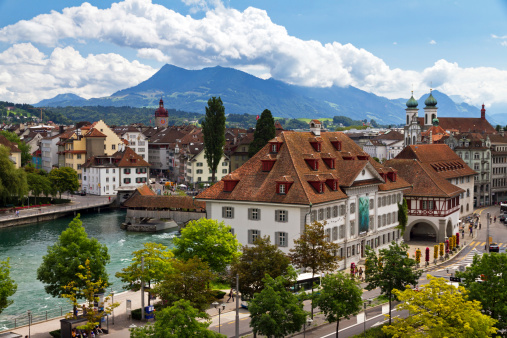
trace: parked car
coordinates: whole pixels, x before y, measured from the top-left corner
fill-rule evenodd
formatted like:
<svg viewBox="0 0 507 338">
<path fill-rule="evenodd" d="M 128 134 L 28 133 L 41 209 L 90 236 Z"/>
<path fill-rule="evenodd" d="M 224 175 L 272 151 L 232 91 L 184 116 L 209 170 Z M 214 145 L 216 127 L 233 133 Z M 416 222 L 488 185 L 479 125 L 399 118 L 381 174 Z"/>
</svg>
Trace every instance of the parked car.
<svg viewBox="0 0 507 338">
<path fill-rule="evenodd" d="M 87 194 L 86 190 L 82 190 L 80 193 L 81 196 L 86 196 Z"/>
<path fill-rule="evenodd" d="M 500 249 L 498 244 L 494 243 L 491 243 L 490 246 L 489 252 L 495 252 L 499 253 L 499 249 Z"/>
<path fill-rule="evenodd" d="M 161 178 L 159 183 L 162 184 L 164 184 L 169 181 L 165 178 Z"/>
</svg>

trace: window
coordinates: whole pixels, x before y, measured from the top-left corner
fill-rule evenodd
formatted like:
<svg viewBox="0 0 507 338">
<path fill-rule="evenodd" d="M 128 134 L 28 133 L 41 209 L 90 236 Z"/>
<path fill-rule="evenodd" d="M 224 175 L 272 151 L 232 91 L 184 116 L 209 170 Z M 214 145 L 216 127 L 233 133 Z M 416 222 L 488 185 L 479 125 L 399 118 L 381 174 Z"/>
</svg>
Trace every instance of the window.
<svg viewBox="0 0 507 338">
<path fill-rule="evenodd" d="M 369 227 L 371 230 L 374 226 L 374 216 L 370 216 L 369 219 L 369 224 L 370 222 Z"/>
<path fill-rule="evenodd" d="M 345 237 L 345 227 L 344 225 L 340 225 L 339 228 L 339 238 L 342 239 Z"/>
<path fill-rule="evenodd" d="M 82 177 L 82 175 L 80 174 L 78 174 L 78 179 L 81 179 Z"/>
<path fill-rule="evenodd" d="M 345 213 L 345 205 L 343 204 L 341 205 L 340 206 L 340 216 L 343 216 Z"/>
<path fill-rule="evenodd" d="M 333 209 L 333 217 L 338 217 L 338 206 L 334 206 Z"/>
<path fill-rule="evenodd" d="M 261 235 L 261 234 L 260 230 L 248 230 L 248 244 L 254 244 L 254 243 Z"/>
<path fill-rule="evenodd" d="M 351 203 L 350 206 L 350 213 L 353 214 L 355 213 L 355 203 Z"/>
<path fill-rule="evenodd" d="M 106 182 L 109 182 L 109 177 L 106 177 Z"/>
<path fill-rule="evenodd" d="M 474 159 L 480 159 L 480 154 L 477 152 L 475 152 L 474 155 Z"/>
<path fill-rule="evenodd" d="M 223 174 L 227 174 L 228 170 L 227 169 L 223 169 L 222 172 Z"/>
<path fill-rule="evenodd" d="M 388 195 L 387 198 L 387 205 L 390 205 L 391 203 L 391 195 Z"/>
<path fill-rule="evenodd" d="M 327 229 L 325 229 L 325 236 L 326 236 L 325 240 L 328 242 L 332 241 L 331 240 L 331 229 L 329 228 Z"/>
<path fill-rule="evenodd" d="M 387 224 L 391 224 L 391 214 L 389 214 L 391 213 L 387 214 Z"/>
<path fill-rule="evenodd" d="M 387 205 L 386 202 L 386 196 L 383 196 L 382 199 L 382 206 L 386 206 Z"/>
<path fill-rule="evenodd" d="M 350 221 L 350 235 L 353 236 L 355 235 L 355 221 Z"/>
<path fill-rule="evenodd" d="M 261 210 L 257 208 L 249 208 L 248 211 L 248 219 L 251 220 L 260 220 Z"/>
<path fill-rule="evenodd" d="M 131 179 L 129 178 L 125 178 L 124 181 L 125 184 L 129 184 L 131 181 Z"/>
<path fill-rule="evenodd" d="M 370 199 L 369 204 L 369 209 L 372 210 L 374 209 L 374 199 Z"/>
<path fill-rule="evenodd" d="M 338 227 L 333 227 L 332 232 L 332 240 L 335 241 L 338 239 Z"/>
<path fill-rule="evenodd" d="M 286 189 L 285 184 L 279 184 L 279 189 L 278 193 L 281 194 L 286 194 Z"/>
<path fill-rule="evenodd" d="M 79 170 L 83 167 L 82 166 L 81 164 L 77 164 L 77 170 Z"/>
<path fill-rule="evenodd" d="M 386 224 L 386 215 L 384 215 L 386 214 L 382 215 L 382 226 L 386 226 L 387 222 Z"/>
<path fill-rule="evenodd" d="M 380 196 L 378 199 L 378 204 L 377 205 L 378 207 L 382 207 L 382 202 L 381 204 L 382 200 Z"/>
<path fill-rule="evenodd" d="M 234 218 L 234 208 L 232 207 L 222 207 L 222 216 L 223 218 L 227 218 L 231 219 Z"/>
<path fill-rule="evenodd" d="M 379 214 L 378 218 L 378 222 L 377 223 L 378 227 L 381 227 L 382 225 L 382 218 Z"/>
<path fill-rule="evenodd" d="M 281 247 L 287 247 L 288 239 L 288 233 L 284 232 L 275 232 L 275 237 L 276 245 L 277 245 Z"/>
<path fill-rule="evenodd" d="M 197 162 L 196 165 L 198 167 L 202 167 L 203 165 L 203 163 L 201 162 Z"/>
<path fill-rule="evenodd" d="M 476 163 L 474 165 L 474 170 L 477 170 L 475 171 L 479 170 L 479 165 L 480 164 Z"/>
<path fill-rule="evenodd" d="M 77 154 L 77 159 L 81 159 L 81 154 Z"/>
<path fill-rule="evenodd" d="M 326 219 L 330 219 L 331 217 L 331 207 L 327 207 L 326 210 Z"/>
<path fill-rule="evenodd" d="M 202 174 L 203 172 L 203 170 L 201 169 L 197 169 L 196 172 L 198 174 Z"/>
<path fill-rule="evenodd" d="M 228 162 L 222 162 L 222 166 L 228 166 Z"/>
<path fill-rule="evenodd" d="M 324 218 L 324 209 L 319 209 L 318 212 L 318 221 L 322 221 Z"/>
<path fill-rule="evenodd" d="M 288 214 L 287 210 L 275 210 L 275 221 L 280 222 L 288 222 Z"/>
<path fill-rule="evenodd" d="M 426 210 L 432 210 L 434 209 L 434 205 L 433 201 L 429 201 L 423 200 L 424 201 L 420 201 L 422 202 L 421 209 Z"/>
<path fill-rule="evenodd" d="M 355 254 L 355 245 L 353 245 L 352 248 L 352 253 L 351 253 L 353 257 Z"/>
<path fill-rule="evenodd" d="M 131 173 L 131 169 L 124 169 L 124 174 L 130 174 Z"/>
</svg>

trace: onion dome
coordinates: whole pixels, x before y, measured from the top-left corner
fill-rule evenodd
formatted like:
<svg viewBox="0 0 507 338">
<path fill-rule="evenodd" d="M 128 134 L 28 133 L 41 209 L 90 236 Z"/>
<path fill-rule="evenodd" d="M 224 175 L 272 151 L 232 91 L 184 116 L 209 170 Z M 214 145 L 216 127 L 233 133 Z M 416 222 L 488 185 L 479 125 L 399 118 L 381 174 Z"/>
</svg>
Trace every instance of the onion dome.
<svg viewBox="0 0 507 338">
<path fill-rule="evenodd" d="M 437 105 L 437 101 L 432 95 L 432 93 L 430 89 L 430 94 L 428 98 L 425 101 L 425 105 L 428 107 L 435 107 Z"/>
<path fill-rule="evenodd" d="M 155 111 L 155 117 L 168 117 L 168 112 L 164 107 L 163 101 L 161 97 L 159 104 L 159 108 Z"/>
<path fill-rule="evenodd" d="M 411 97 L 406 103 L 407 108 L 416 108 L 418 105 L 418 103 L 413 96 L 413 92 L 412 90 L 412 95 Z"/>
</svg>

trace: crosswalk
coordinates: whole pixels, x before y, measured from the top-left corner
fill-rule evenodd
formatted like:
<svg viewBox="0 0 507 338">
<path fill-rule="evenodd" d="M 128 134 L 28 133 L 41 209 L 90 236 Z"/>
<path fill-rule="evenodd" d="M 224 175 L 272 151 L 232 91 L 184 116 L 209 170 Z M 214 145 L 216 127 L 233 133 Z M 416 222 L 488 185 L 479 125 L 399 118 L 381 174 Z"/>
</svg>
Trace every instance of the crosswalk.
<svg viewBox="0 0 507 338">
<path fill-rule="evenodd" d="M 474 256 L 478 255 L 480 256 L 484 253 L 479 251 L 474 247 L 464 258 L 458 261 L 451 265 L 446 266 L 442 268 L 435 271 L 443 271 L 448 269 L 451 270 L 458 270 L 460 265 L 461 266 L 467 267 L 472 264 L 474 257 Z"/>
</svg>

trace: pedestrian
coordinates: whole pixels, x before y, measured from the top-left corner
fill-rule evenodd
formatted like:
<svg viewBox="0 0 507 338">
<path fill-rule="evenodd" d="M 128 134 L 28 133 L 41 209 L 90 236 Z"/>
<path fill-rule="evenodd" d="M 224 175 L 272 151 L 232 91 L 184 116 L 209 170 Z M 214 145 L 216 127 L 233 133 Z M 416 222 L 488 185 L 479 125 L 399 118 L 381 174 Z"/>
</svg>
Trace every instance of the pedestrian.
<svg viewBox="0 0 507 338">
<path fill-rule="evenodd" d="M 227 304 L 231 299 L 232 298 L 233 303 L 234 301 L 234 295 L 233 288 L 231 288 L 229 294 L 229 299 L 227 300 Z"/>
<path fill-rule="evenodd" d="M 495 215 L 494 219 L 494 223 L 496 223 L 496 219 L 497 219 Z"/>
<path fill-rule="evenodd" d="M 479 230 L 481 230 L 481 223 L 479 221 Z"/>
<path fill-rule="evenodd" d="M 472 237 L 473 239 L 473 230 L 474 229 L 470 228 L 470 232 L 469 237 Z"/>
<path fill-rule="evenodd" d="M 362 282 L 363 279 L 362 278 L 363 271 L 361 266 L 359 269 L 359 278 Z"/>
<path fill-rule="evenodd" d="M 82 308 L 83 316 L 86 316 L 87 314 L 86 304 L 85 306 L 84 304 Z"/>
</svg>

